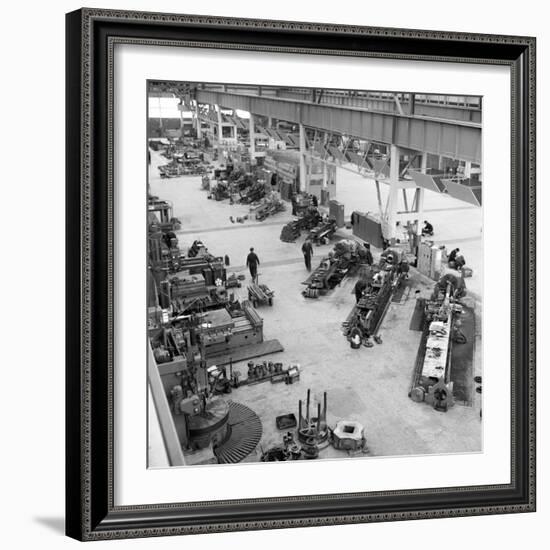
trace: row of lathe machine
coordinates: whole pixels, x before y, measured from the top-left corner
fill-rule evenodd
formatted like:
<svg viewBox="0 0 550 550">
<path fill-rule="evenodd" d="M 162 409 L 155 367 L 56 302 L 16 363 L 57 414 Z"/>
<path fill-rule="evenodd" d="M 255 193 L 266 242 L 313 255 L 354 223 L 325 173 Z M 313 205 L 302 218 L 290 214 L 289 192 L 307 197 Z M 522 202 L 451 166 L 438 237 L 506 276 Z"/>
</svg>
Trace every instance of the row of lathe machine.
<svg viewBox="0 0 550 550">
<path fill-rule="evenodd" d="M 212 255 L 203 242 L 195 240 L 186 252 L 181 249 L 175 232 L 180 228 L 180 221 L 174 217 L 171 203 L 149 196 L 148 248 L 148 333 L 151 350 L 172 415 L 172 420 L 188 464 L 239 462 L 256 449 L 262 434 L 262 425 L 257 415 L 245 405 L 228 400 L 222 396 L 238 383 L 243 383 L 232 370 L 232 362 L 283 350 L 278 340 L 264 340 L 263 321 L 250 301 L 238 301 L 230 289 L 242 285 L 237 277 L 227 275 L 225 257 Z M 276 368 L 283 380 L 288 374 L 284 368 Z"/>
</svg>

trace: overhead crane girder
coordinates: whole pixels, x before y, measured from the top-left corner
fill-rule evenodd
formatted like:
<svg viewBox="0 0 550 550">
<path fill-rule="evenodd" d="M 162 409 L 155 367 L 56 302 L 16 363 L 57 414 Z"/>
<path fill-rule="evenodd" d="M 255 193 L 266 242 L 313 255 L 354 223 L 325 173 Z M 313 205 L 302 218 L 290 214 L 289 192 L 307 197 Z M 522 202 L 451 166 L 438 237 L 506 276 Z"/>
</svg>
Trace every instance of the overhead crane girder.
<svg viewBox="0 0 550 550">
<path fill-rule="evenodd" d="M 201 103 L 217 104 L 227 108 L 243 110 L 258 115 L 273 117 L 277 119 L 364 139 L 377 141 L 399 147 L 432 154 L 481 164 L 481 125 L 476 123 L 441 119 L 405 114 L 368 111 L 350 107 L 321 104 L 314 104 L 302 101 L 269 97 L 244 95 L 220 91 L 215 91 L 196 89 L 195 98 Z"/>
</svg>

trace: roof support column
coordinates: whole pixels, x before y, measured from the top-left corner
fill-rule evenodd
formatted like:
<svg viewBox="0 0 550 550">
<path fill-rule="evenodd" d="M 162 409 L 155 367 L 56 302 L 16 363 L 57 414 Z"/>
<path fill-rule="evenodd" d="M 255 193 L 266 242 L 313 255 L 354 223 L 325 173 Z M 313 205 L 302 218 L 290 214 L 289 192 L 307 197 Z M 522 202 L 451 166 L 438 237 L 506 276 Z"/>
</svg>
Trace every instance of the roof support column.
<svg viewBox="0 0 550 550">
<path fill-rule="evenodd" d="M 180 100 L 180 104 L 179 102 L 178 107 L 180 118 L 180 126 L 181 138 L 185 137 L 184 136 L 184 125 L 183 110 L 185 106 L 183 102 L 183 101 Z"/>
<path fill-rule="evenodd" d="M 256 151 L 255 124 L 254 114 L 250 112 L 249 125 L 249 139 L 250 143 L 249 148 L 249 153 L 253 164 L 254 163 Z"/>
<path fill-rule="evenodd" d="M 217 122 L 218 134 L 217 147 L 219 151 L 223 148 L 221 143 L 223 135 L 222 118 L 221 109 L 220 105 L 215 105 L 215 106 L 217 113 L 217 118 L 218 124 Z"/>
<path fill-rule="evenodd" d="M 198 139 L 202 139 L 202 125 L 200 117 L 200 112 L 199 105 L 198 101 L 195 101 L 195 107 L 194 111 L 195 117 L 195 123 L 196 135 Z"/>
<path fill-rule="evenodd" d="M 424 205 L 424 199 L 425 189 L 419 186 L 416 191 L 416 209 L 417 213 L 416 234 L 419 238 L 421 236 L 422 228 L 422 224 Z M 427 169 L 427 165 L 428 153 L 422 153 L 421 158 L 421 172 L 425 174 Z"/>
<path fill-rule="evenodd" d="M 303 124 L 299 124 L 299 177 L 300 191 L 309 193 L 309 189 L 307 189 L 306 160 L 306 155 L 307 151 L 305 129 Z"/>
<path fill-rule="evenodd" d="M 390 147 L 390 177 L 388 198 L 386 206 L 385 219 L 382 228 L 384 238 L 393 244 L 396 234 L 396 227 L 398 204 L 398 193 L 400 188 L 399 181 L 399 170 L 400 148 L 392 144 Z"/>
</svg>

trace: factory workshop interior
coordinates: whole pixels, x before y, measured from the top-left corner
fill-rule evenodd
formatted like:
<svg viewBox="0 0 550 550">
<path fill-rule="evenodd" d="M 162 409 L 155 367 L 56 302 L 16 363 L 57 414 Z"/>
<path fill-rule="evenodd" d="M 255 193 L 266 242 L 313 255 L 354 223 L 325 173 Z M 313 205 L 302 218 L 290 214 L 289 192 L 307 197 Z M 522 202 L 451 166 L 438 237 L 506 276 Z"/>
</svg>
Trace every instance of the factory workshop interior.
<svg viewBox="0 0 550 550">
<path fill-rule="evenodd" d="M 482 98 L 405 92 L 401 91 L 367 91 L 185 82 L 149 81 L 147 130 L 148 346 L 148 464 L 149 468 L 337 458 L 361 458 L 481 452 L 483 447 L 481 327 L 483 270 L 481 168 Z"/>
</svg>

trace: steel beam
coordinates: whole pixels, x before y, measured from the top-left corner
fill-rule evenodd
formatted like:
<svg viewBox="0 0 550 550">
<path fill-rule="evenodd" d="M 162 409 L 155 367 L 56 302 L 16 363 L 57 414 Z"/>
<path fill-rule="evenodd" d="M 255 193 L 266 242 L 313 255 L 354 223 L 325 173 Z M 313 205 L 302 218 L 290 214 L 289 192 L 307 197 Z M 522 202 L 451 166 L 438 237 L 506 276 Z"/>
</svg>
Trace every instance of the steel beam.
<svg viewBox="0 0 550 550">
<path fill-rule="evenodd" d="M 217 113 L 217 124 L 218 132 L 217 147 L 219 153 L 221 149 L 221 142 L 223 138 L 223 132 L 221 107 L 219 103 L 216 103 L 215 106 Z"/>
<path fill-rule="evenodd" d="M 481 122 L 481 109 L 476 106 L 461 105 L 417 99 L 414 94 L 404 94 L 409 97 L 400 102 L 401 108 L 409 114 L 413 114 L 453 120 L 469 121 L 479 123 Z M 334 91 L 327 90 L 319 103 L 324 104 L 345 106 L 392 113 L 400 111 L 393 97 L 369 97 L 364 95 L 356 96 L 345 95 Z M 276 95 L 281 98 L 294 99 L 304 101 L 309 99 L 306 91 L 285 89 L 281 89 Z M 251 91 L 244 91 L 243 93 L 251 94 Z"/>
<path fill-rule="evenodd" d="M 299 172 L 300 192 L 309 192 L 309 188 L 307 184 L 306 171 L 306 155 L 307 151 L 305 129 L 301 123 L 299 126 Z"/>
<path fill-rule="evenodd" d="M 249 118 L 249 144 L 250 142 L 249 148 L 250 156 L 253 162 L 254 162 L 256 150 L 255 135 L 255 127 L 254 114 L 250 113 Z"/>
<path fill-rule="evenodd" d="M 390 164 L 389 189 L 385 213 L 382 226 L 382 231 L 384 238 L 391 241 L 395 238 L 396 232 L 396 224 L 397 220 L 396 216 L 398 207 L 398 194 L 400 178 L 399 177 L 399 167 L 400 153 L 399 148 L 394 145 L 391 145 L 390 156 Z"/>
<path fill-rule="evenodd" d="M 202 130 L 201 121 L 200 110 L 198 102 L 195 101 L 194 113 L 195 117 L 196 129 L 197 138 L 202 140 Z"/>
<path fill-rule="evenodd" d="M 476 123 L 422 117 L 414 115 L 366 111 L 360 109 L 342 106 L 322 105 L 299 101 L 272 97 L 263 97 L 197 89 L 194 94 L 199 102 L 247 111 L 258 115 L 269 116 L 282 120 L 345 135 L 379 142 L 413 150 L 481 164 L 481 125 Z"/>
<path fill-rule="evenodd" d="M 416 192 L 417 193 L 416 208 L 418 214 L 416 228 L 416 235 L 420 238 L 422 231 L 422 218 L 424 214 L 424 208 L 425 188 L 419 187 Z M 427 154 L 423 154 L 421 160 L 421 171 L 425 172 L 427 168 Z"/>
</svg>

